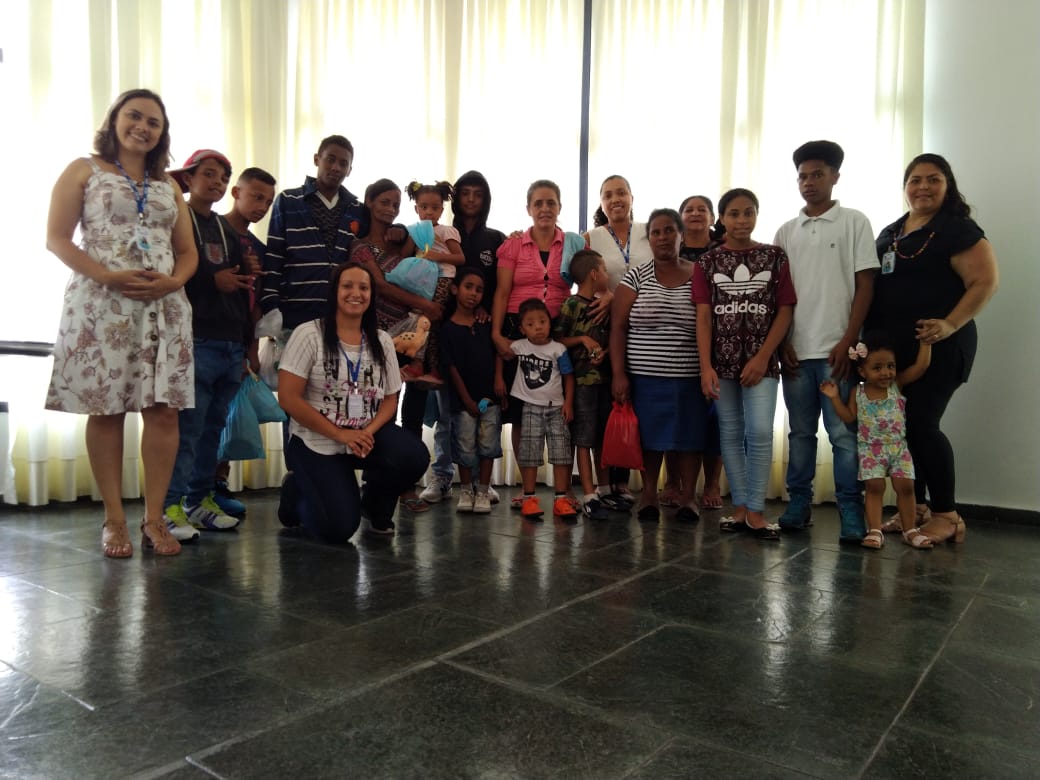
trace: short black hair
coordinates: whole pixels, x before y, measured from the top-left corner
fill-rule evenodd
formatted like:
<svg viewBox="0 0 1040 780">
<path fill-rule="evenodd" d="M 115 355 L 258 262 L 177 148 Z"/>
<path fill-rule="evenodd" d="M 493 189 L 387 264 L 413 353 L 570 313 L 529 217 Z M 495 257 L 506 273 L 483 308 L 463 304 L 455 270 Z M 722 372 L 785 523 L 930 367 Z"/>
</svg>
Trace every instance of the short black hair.
<svg viewBox="0 0 1040 780">
<path fill-rule="evenodd" d="M 354 153 L 354 148 L 351 142 L 344 136 L 338 134 L 334 134 L 325 138 L 320 142 L 318 150 L 319 155 L 330 145 L 336 145 L 347 149 L 353 159 Z"/>
<path fill-rule="evenodd" d="M 604 262 L 602 256 L 594 250 L 590 249 L 584 249 L 575 253 L 572 258 L 570 266 L 569 273 L 574 282 L 578 284 L 583 283 L 590 273 L 602 263 Z"/>
<path fill-rule="evenodd" d="M 249 167 L 242 171 L 238 179 L 238 185 L 252 181 L 257 181 L 270 186 L 276 186 L 276 179 L 268 172 L 258 167 Z"/>
<path fill-rule="evenodd" d="M 484 272 L 479 268 L 472 266 L 462 266 L 457 269 L 453 282 L 458 287 L 464 279 L 469 276 L 475 276 L 479 278 L 482 283 L 486 284 L 486 278 Z"/>
<path fill-rule="evenodd" d="M 826 140 L 809 141 L 798 148 L 793 152 L 793 160 L 796 168 L 806 161 L 819 160 L 835 170 L 839 170 L 844 160 L 844 151 L 837 143 Z"/>
<path fill-rule="evenodd" d="M 539 311 L 545 313 L 547 317 L 552 318 L 545 302 L 538 298 L 528 298 L 519 304 L 518 315 L 521 320 L 529 313 Z"/>
</svg>

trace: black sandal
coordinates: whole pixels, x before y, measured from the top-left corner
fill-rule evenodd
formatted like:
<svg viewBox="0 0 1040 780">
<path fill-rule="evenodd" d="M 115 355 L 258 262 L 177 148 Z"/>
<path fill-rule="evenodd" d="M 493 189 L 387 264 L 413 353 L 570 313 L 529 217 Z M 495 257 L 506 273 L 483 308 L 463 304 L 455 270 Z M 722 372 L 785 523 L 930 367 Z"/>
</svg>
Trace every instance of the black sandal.
<svg viewBox="0 0 1040 780">
<path fill-rule="evenodd" d="M 695 510 L 688 506 L 682 506 L 677 511 L 675 516 L 677 521 L 688 523 L 695 523 L 699 521 L 700 517 L 698 513 Z"/>
<path fill-rule="evenodd" d="M 642 522 L 658 522 L 660 515 L 660 509 L 656 506 L 647 505 L 640 508 L 637 513 L 638 520 Z"/>
<path fill-rule="evenodd" d="M 758 539 L 768 541 L 780 541 L 780 531 L 778 526 L 772 525 L 768 525 L 761 527 L 753 527 L 745 524 L 747 532 Z"/>
<path fill-rule="evenodd" d="M 738 533 L 748 531 L 749 527 L 744 519 L 737 519 L 731 516 L 721 518 L 719 527 L 721 532 L 730 533 Z"/>
</svg>

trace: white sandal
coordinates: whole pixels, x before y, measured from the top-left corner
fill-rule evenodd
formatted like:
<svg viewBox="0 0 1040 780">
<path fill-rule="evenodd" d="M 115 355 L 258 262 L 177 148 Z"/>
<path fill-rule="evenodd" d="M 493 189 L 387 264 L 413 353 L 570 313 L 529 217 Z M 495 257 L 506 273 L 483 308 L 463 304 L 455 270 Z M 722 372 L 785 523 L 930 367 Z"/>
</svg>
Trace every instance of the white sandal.
<svg viewBox="0 0 1040 780">
<path fill-rule="evenodd" d="M 861 546 L 871 549 L 880 549 L 884 546 L 885 540 L 884 533 L 879 529 L 872 529 L 867 531 L 865 537 L 861 542 Z"/>
<path fill-rule="evenodd" d="M 930 549 L 934 546 L 932 539 L 922 532 L 920 528 L 915 527 L 907 531 L 902 532 L 904 543 L 916 549 Z"/>
</svg>

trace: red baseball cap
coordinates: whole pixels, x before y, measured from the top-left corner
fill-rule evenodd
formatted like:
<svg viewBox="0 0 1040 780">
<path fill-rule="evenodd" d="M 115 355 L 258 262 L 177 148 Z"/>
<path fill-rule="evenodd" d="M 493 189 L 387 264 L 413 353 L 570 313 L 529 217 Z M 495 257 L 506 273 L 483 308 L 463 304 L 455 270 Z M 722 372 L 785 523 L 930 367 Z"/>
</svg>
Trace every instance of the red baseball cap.
<svg viewBox="0 0 1040 780">
<path fill-rule="evenodd" d="M 176 169 L 171 169 L 167 172 L 176 181 L 183 191 L 187 191 L 188 187 L 183 174 L 190 172 L 206 159 L 215 159 L 227 170 L 229 177 L 232 171 L 232 167 L 230 162 L 225 155 L 215 150 L 209 149 L 202 149 L 194 152 L 185 162 L 183 167 Z"/>
</svg>

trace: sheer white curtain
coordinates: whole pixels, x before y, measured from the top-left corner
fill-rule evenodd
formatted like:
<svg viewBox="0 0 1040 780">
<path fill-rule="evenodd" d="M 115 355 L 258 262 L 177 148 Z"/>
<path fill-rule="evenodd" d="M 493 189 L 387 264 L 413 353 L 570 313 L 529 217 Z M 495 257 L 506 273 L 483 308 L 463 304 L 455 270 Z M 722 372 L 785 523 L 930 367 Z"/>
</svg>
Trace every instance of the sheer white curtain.
<svg viewBox="0 0 1040 780">
<path fill-rule="evenodd" d="M 0 98 L 6 186 L 0 189 L 0 218 L 7 262 L 0 292 L 0 340 L 53 340 L 68 270 L 43 248 L 50 187 L 69 160 L 90 152 L 92 137 L 113 97 L 125 89 L 146 85 L 162 94 L 172 121 L 173 155 L 183 161 L 195 148 L 216 148 L 228 154 L 237 170 L 252 164 L 271 170 L 283 188 L 301 184 L 322 136 L 341 132 L 355 144 L 356 158 L 347 186 L 359 196 L 370 181 L 452 178 L 473 167 L 486 174 L 494 191 L 491 224 L 508 231 L 526 226 L 525 190 L 534 178 L 554 178 L 562 187 L 562 225 L 575 229 L 577 215 L 583 6 L 582 0 L 218 0 L 185 4 L 177 0 L 6 0 L 0 4 Z M 808 137 L 834 137 L 848 151 L 838 195 L 879 221 L 899 209 L 898 171 L 920 134 L 921 13 L 913 0 L 801 2 L 738 0 L 616 0 L 593 3 L 591 190 L 609 173 L 620 172 L 632 179 L 640 214 L 699 190 L 715 196 L 730 185 L 751 186 L 764 201 L 758 237 L 765 238 L 799 206 L 789 152 Z M 10 403 L 8 448 L 0 434 L 0 485 L 6 501 L 38 503 L 92 493 L 79 417 L 42 411 L 50 360 L 0 356 L 0 400 Z M 249 487 L 270 484 L 280 473 L 279 457 L 234 472 Z M 126 494 L 138 495 L 137 420 L 127 427 Z"/>
<path fill-rule="evenodd" d="M 237 170 L 253 164 L 273 172 L 281 188 L 297 186 L 314 171 L 313 156 L 322 137 L 339 132 L 352 140 L 357 154 L 347 186 L 360 196 L 369 182 L 385 176 L 397 181 L 451 179 L 472 167 L 486 173 L 495 194 L 491 221 L 509 231 L 526 226 L 525 189 L 534 178 L 554 178 L 564 190 L 564 222 L 576 227 L 577 213 L 566 208 L 577 201 L 577 143 L 580 131 L 582 0 L 522 1 L 458 0 L 219 0 L 188 4 L 174 0 L 63 2 L 56 0 L 7 0 L 0 8 L 0 43 L 5 53 L 0 72 L 0 97 L 7 122 L 0 123 L 9 186 L 0 189 L 0 213 L 7 242 L 6 284 L 0 286 L 0 340 L 53 341 L 68 270 L 43 248 L 50 186 L 67 163 L 91 150 L 92 136 L 113 98 L 124 89 L 145 85 L 162 94 L 171 120 L 172 152 L 181 161 L 197 148 L 216 148 L 228 154 Z M 83 442 L 83 417 L 42 411 L 50 360 L 0 355 L 0 400 L 10 403 L 7 444 L 0 435 L 0 488 L 6 501 L 37 503 L 94 493 Z M 273 458 L 236 467 L 233 479 L 255 487 L 276 483 L 281 471 L 278 435 L 272 427 L 266 434 Z M 138 420 L 131 416 L 127 425 L 124 485 L 127 497 L 139 495 Z M 414 218 L 408 203 L 402 209 L 402 221 Z M 229 209 L 230 195 L 217 209 Z"/>
<path fill-rule="evenodd" d="M 632 183 L 637 219 L 662 206 L 676 208 L 687 195 L 705 194 L 715 199 L 730 187 L 747 187 L 758 195 L 761 207 L 755 238 L 769 243 L 778 227 L 801 208 L 791 153 L 805 141 L 822 138 L 838 141 L 847 153 L 835 197 L 870 216 L 875 229 L 887 223 L 901 208 L 900 176 L 906 160 L 921 149 L 924 9 L 916 0 L 726 0 L 618 0 L 593 5 L 593 37 L 590 151 L 590 200 L 595 204 L 599 184 L 608 174 L 623 173 Z M 781 395 L 778 404 L 770 496 L 783 495 L 787 455 L 786 418 Z M 816 500 L 833 499 L 830 447 L 820 426 Z"/>
</svg>

